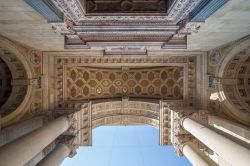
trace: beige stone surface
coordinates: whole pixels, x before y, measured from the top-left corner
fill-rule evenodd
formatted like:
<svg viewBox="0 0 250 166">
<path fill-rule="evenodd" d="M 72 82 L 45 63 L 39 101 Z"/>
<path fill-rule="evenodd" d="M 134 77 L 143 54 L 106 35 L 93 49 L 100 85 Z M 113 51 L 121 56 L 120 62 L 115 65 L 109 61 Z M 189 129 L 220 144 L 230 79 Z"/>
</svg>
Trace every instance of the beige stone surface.
<svg viewBox="0 0 250 166">
<path fill-rule="evenodd" d="M 45 19 L 36 12 L 22 0 L 0 0 L 0 34 L 20 43 L 33 47 L 40 50 L 47 51 L 64 50 L 64 43 L 63 36 L 57 34 L 51 29 L 51 25 L 47 23 Z M 227 4 L 223 6 L 220 10 L 215 13 L 206 20 L 205 24 L 203 24 L 197 34 L 194 33 L 190 36 L 188 36 L 188 50 L 209 50 L 214 48 L 225 44 L 231 41 L 236 40 L 250 34 L 250 0 L 230 0 Z"/>
<path fill-rule="evenodd" d="M 206 51 L 220 46 L 241 38 L 249 34 L 250 34 L 250 0 L 231 0 L 227 3 L 220 9 L 207 19 L 205 23 L 204 23 L 196 34 L 194 33 L 188 37 L 188 49 L 193 50 L 201 50 Z"/>
<path fill-rule="evenodd" d="M 1 131 L 0 132 L 0 147 L 14 140 L 19 138 L 24 135 L 29 133 L 43 126 L 43 118 L 41 117 L 37 117 L 32 119 L 10 126 L 6 128 Z"/>
<path fill-rule="evenodd" d="M 0 0 L 0 34 L 24 45 L 27 45 L 40 50 L 62 50 L 64 46 L 64 42 L 63 37 L 59 34 L 54 33 L 52 29 L 50 24 L 41 16 L 22 0 Z"/>
</svg>

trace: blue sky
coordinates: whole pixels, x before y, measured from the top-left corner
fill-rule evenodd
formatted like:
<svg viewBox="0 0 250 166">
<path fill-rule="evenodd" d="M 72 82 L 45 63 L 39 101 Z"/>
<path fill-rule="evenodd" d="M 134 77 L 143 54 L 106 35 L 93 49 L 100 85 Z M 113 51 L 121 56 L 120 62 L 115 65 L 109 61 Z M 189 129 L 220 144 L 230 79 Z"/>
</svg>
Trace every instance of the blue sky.
<svg viewBox="0 0 250 166">
<path fill-rule="evenodd" d="M 163 147 L 159 146 L 159 130 L 148 126 L 103 126 L 93 130 L 93 146 L 89 147 L 80 147 L 77 151 L 77 155 L 72 158 L 68 158 L 64 160 L 61 166 L 123 166 L 168 166 L 191 166 L 188 160 L 184 157 L 177 157 L 172 146 L 165 146 Z"/>
</svg>

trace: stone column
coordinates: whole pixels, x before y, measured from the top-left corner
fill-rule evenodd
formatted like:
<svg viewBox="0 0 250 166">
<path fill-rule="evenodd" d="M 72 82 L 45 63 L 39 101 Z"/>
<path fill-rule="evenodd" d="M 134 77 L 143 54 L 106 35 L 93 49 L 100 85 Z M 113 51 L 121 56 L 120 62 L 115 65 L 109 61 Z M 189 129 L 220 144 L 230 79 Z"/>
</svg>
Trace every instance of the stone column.
<svg viewBox="0 0 250 166">
<path fill-rule="evenodd" d="M 230 121 L 226 119 L 221 118 L 217 116 L 209 115 L 208 118 L 208 124 L 216 128 L 241 140 L 250 144 L 250 130 L 244 126 L 240 124 L 233 122 Z"/>
<path fill-rule="evenodd" d="M 232 165 L 248 166 L 250 162 L 250 150 L 234 142 L 229 139 L 202 125 L 189 118 L 183 118 L 182 121 L 182 125 L 184 129 L 185 129 L 198 139 L 204 144 L 220 156 L 227 161 Z"/>
<path fill-rule="evenodd" d="M 56 148 L 46 156 L 43 160 L 39 162 L 38 166 L 60 166 L 61 162 L 67 157 L 69 156 L 71 152 L 71 148 L 68 145 L 64 144 L 58 144 Z"/>
<path fill-rule="evenodd" d="M 0 165 L 9 166 L 17 166 L 26 164 L 29 160 L 30 160 L 44 148 L 53 141 L 70 127 L 70 123 L 68 118 L 66 117 L 61 117 L 38 129 L 4 146 L 0 148 Z"/>
<path fill-rule="evenodd" d="M 37 117 L 30 119 L 14 125 L 7 127 L 0 131 L 0 147 L 4 145 L 29 133 L 43 126 L 43 117 Z"/>
<path fill-rule="evenodd" d="M 190 142 L 186 143 L 185 142 L 182 146 L 181 144 L 181 150 L 182 152 L 192 164 L 194 166 L 217 166 L 217 164 L 215 163 L 207 156 L 192 143 Z"/>
</svg>

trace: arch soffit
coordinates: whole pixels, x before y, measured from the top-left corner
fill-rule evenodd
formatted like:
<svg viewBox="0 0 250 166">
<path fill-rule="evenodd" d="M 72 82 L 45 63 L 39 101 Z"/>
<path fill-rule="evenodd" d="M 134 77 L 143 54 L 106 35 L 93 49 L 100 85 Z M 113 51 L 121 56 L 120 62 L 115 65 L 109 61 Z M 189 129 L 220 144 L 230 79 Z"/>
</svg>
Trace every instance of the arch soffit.
<svg viewBox="0 0 250 166">
<path fill-rule="evenodd" d="M 137 125 L 148 125 L 153 127 L 157 129 L 159 129 L 159 120 L 142 116 L 120 115 L 117 115 L 113 116 L 103 117 L 92 121 L 92 129 L 94 129 L 101 126 L 111 126 L 116 125 L 120 126 Z"/>
<path fill-rule="evenodd" d="M 250 36 L 248 36 L 238 41 L 226 50 L 225 49 L 224 57 L 216 73 L 217 77 L 219 78 L 223 78 L 224 72 L 226 68 L 227 65 L 233 57 L 243 50 L 248 49 L 250 48 Z M 230 110 L 225 112 L 230 115 L 237 120 L 249 126 L 250 122 L 250 113 L 245 113 L 240 111 L 227 100 L 225 100 L 226 98 L 225 94 L 224 94 L 223 90 L 223 86 L 220 84 L 218 87 L 218 92 L 223 92 L 223 93 L 218 93 L 221 102 L 222 101 L 222 107 L 226 110 Z"/>
<path fill-rule="evenodd" d="M 33 75 L 31 66 L 30 66 L 25 58 L 25 54 L 27 54 L 28 50 L 21 46 L 0 35 L 0 46 L 14 54 L 22 64 L 24 67 L 26 73 L 27 79 L 32 79 L 32 77 Z M 16 122 L 17 121 L 27 112 L 27 107 L 30 103 L 32 98 L 33 87 L 30 85 L 28 85 L 27 88 L 26 95 L 22 102 L 16 110 L 8 115 L 2 118 L 1 119 L 1 124 L 2 126 L 6 126 Z"/>
<path fill-rule="evenodd" d="M 106 102 L 94 104 L 93 103 L 91 108 L 92 114 L 92 127 L 93 129 L 100 126 L 107 125 L 149 125 L 156 128 L 159 128 L 159 121 L 160 109 L 159 104 L 155 103 L 146 102 L 138 101 L 114 101 L 112 102 Z"/>
</svg>

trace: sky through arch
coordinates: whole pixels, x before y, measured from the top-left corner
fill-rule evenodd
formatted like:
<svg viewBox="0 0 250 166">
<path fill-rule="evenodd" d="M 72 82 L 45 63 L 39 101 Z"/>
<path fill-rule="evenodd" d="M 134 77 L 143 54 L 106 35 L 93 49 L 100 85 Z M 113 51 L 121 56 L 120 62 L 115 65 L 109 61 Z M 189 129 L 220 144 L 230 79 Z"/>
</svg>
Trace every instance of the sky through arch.
<svg viewBox="0 0 250 166">
<path fill-rule="evenodd" d="M 172 146 L 159 146 L 159 130 L 149 126 L 103 126 L 97 128 L 93 130 L 93 146 L 89 147 L 80 147 L 77 151 L 77 155 L 73 158 L 69 158 L 65 159 L 61 166 L 191 166 L 188 160 L 184 157 L 177 157 Z"/>
</svg>

